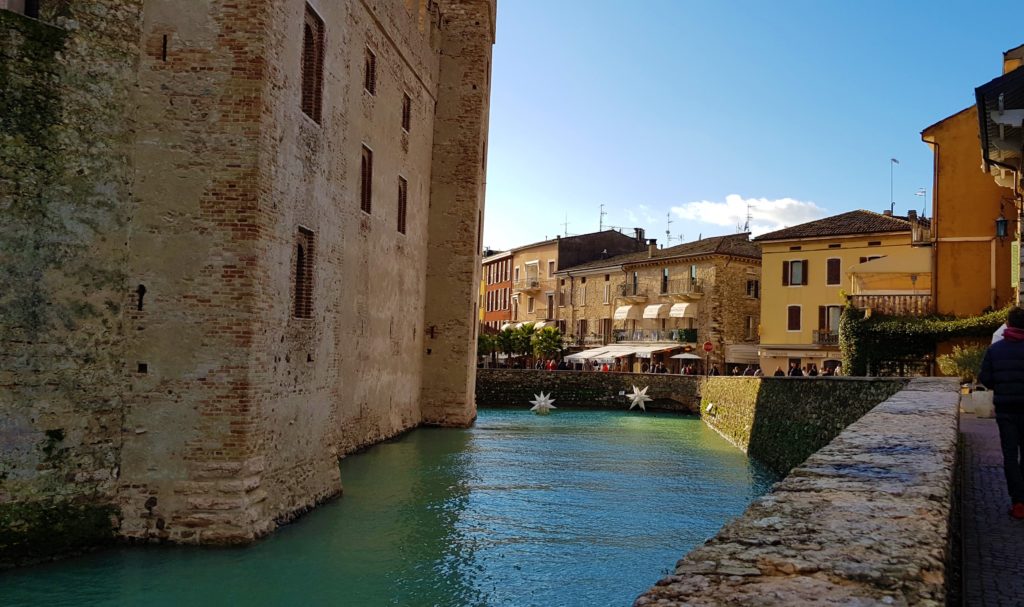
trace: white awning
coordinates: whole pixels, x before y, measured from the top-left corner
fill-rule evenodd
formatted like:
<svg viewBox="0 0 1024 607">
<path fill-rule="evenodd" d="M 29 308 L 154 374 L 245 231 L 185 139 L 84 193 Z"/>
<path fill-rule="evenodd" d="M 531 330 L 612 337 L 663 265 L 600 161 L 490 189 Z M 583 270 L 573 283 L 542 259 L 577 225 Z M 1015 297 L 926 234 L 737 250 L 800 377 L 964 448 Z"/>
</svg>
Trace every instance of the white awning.
<svg viewBox="0 0 1024 607">
<path fill-rule="evenodd" d="M 514 328 L 514 324 L 506 322 L 508 323 L 506 323 L 502 325 L 500 330 L 503 331 Z"/>
<path fill-rule="evenodd" d="M 635 355 L 639 358 L 648 359 L 652 357 L 652 354 L 676 349 L 680 347 L 674 345 L 670 346 L 662 345 L 657 345 L 655 346 L 640 346 L 635 348 Z"/>
<path fill-rule="evenodd" d="M 688 303 L 674 303 L 669 312 L 669 317 L 676 318 L 697 318 L 696 309 L 696 304 Z"/>
<path fill-rule="evenodd" d="M 759 364 L 758 346 L 754 344 L 725 344 L 725 361 L 728 363 L 742 363 L 755 365 Z"/>
<path fill-rule="evenodd" d="M 598 357 L 606 352 L 607 348 L 601 347 L 603 348 L 597 348 L 586 350 L 566 356 L 565 359 L 568 362 L 582 362 L 592 358 Z"/>
<path fill-rule="evenodd" d="M 702 357 L 698 355 L 690 353 L 684 353 L 680 354 L 677 354 L 670 357 L 670 358 L 675 359 L 698 360 L 702 360 Z"/>
<path fill-rule="evenodd" d="M 668 318 L 669 307 L 668 304 L 651 304 L 646 306 L 643 312 L 643 319 L 649 319 Z"/>
<path fill-rule="evenodd" d="M 546 321 L 542 321 L 534 324 L 534 328 L 538 330 L 543 328 L 549 324 L 550 323 L 544 322 Z"/>
<path fill-rule="evenodd" d="M 637 320 L 642 318 L 642 306 L 638 305 L 627 305 L 625 306 L 621 306 L 616 309 L 613 316 L 614 320 L 623 320 L 632 319 Z"/>
</svg>

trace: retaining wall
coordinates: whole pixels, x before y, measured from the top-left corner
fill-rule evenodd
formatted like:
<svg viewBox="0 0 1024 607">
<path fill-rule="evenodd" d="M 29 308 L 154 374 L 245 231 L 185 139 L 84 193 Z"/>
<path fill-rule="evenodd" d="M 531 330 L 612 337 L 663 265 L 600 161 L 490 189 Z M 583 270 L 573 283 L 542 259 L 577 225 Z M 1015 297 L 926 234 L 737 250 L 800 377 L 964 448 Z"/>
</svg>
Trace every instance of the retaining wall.
<svg viewBox="0 0 1024 607">
<path fill-rule="evenodd" d="M 649 409 L 696 413 L 699 405 L 699 389 L 702 377 L 667 374 L 647 374 L 577 371 L 548 371 L 524 369 L 477 369 L 476 401 L 477 407 L 498 406 L 526 406 L 540 390 L 553 395 L 556 407 L 628 408 L 628 401 L 622 392 L 631 392 L 634 385 L 641 389 L 648 387 L 647 394 L 656 400 L 645 405 Z"/>
<path fill-rule="evenodd" d="M 957 453 L 959 396 L 955 379 L 916 379 L 855 422 L 789 474 L 770 494 L 755 501 L 741 517 L 731 522 L 703 546 L 692 551 L 677 564 L 676 571 L 637 599 L 634 605 L 756 605 L 760 606 L 825 605 L 945 605 L 951 510 Z"/>
<path fill-rule="evenodd" d="M 725 438 L 752 457 L 783 475 L 828 443 L 847 427 L 874 407 L 906 386 L 909 380 L 900 378 L 721 377 L 710 377 L 702 384 L 700 412 L 703 420 Z"/>
</svg>

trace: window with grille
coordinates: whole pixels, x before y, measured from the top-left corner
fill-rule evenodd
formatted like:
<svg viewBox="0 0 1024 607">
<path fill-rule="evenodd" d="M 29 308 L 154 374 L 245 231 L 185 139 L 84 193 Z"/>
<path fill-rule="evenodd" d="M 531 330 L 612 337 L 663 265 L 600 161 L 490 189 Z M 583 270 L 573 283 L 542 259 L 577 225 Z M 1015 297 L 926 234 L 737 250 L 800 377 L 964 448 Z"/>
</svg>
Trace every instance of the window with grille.
<svg viewBox="0 0 1024 607">
<path fill-rule="evenodd" d="M 405 178 L 399 176 L 398 187 L 397 216 L 397 231 L 405 235 L 406 231 L 407 197 L 408 183 Z M 489 269 L 494 270 L 492 265 Z"/>
<path fill-rule="evenodd" d="M 306 5 L 304 25 L 303 46 L 301 61 L 301 110 L 319 124 L 321 121 L 323 78 L 324 44 L 324 23 L 308 4 Z"/>
<path fill-rule="evenodd" d="M 375 95 L 376 91 L 376 56 L 374 52 L 368 48 L 366 50 L 364 64 L 364 89 L 372 95 Z"/>
<path fill-rule="evenodd" d="M 407 132 L 411 131 L 411 97 L 407 94 L 403 94 L 402 107 L 401 122 L 403 130 Z"/>
<path fill-rule="evenodd" d="M 553 277 L 553 276 L 555 272 L 555 261 L 549 259 L 548 264 L 548 278 Z"/>
<path fill-rule="evenodd" d="M 830 286 L 836 286 L 841 284 L 841 260 L 838 258 L 829 258 L 827 261 L 827 280 L 826 284 Z"/>
<path fill-rule="evenodd" d="M 532 297 L 528 297 L 527 300 L 527 312 L 530 313 L 534 313 L 534 298 Z"/>
<path fill-rule="evenodd" d="M 790 331 L 800 331 L 801 327 L 801 309 L 799 305 L 792 305 L 787 307 L 787 329 Z"/>
<path fill-rule="evenodd" d="M 669 284 L 669 270 L 666 266 L 663 270 L 661 278 L 661 293 L 667 293 Z"/>
<path fill-rule="evenodd" d="M 360 185 L 360 206 L 361 210 L 367 213 L 371 213 L 372 207 L 372 188 L 373 166 L 373 151 L 364 145 L 362 149 Z"/>
<path fill-rule="evenodd" d="M 313 290 L 313 263 L 315 250 L 314 236 L 313 232 L 300 226 L 297 233 L 293 283 L 294 285 L 294 308 L 293 313 L 294 317 L 306 319 L 312 318 Z"/>
</svg>

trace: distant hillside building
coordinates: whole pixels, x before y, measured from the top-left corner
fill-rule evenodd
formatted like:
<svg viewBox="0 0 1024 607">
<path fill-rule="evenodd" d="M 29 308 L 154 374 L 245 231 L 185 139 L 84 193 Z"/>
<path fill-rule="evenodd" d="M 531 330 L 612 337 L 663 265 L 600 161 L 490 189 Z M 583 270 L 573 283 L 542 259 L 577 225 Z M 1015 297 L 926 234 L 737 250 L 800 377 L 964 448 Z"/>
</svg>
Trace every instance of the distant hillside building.
<svg viewBox="0 0 1024 607">
<path fill-rule="evenodd" d="M 467 425 L 475 418 L 474 361 L 495 1 L 491 0 L 206 0 L 186 4 L 151 0 L 6 1 L 0 11 L 0 69 L 4 132 L 0 134 L 0 275 L 0 352 L 1 504 L 15 504 L 25 512 L 67 513 L 78 536 L 108 533 L 111 514 L 124 537 L 192 543 L 248 542 L 341 491 L 338 457 L 421 424 Z"/>
</svg>

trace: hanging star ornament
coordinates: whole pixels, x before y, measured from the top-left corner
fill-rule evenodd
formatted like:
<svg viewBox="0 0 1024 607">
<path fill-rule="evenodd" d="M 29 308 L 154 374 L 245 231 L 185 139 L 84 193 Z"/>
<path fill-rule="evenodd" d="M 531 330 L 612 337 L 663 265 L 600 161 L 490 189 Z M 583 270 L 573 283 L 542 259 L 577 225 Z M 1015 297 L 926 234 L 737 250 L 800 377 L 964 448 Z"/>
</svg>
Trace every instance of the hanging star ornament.
<svg viewBox="0 0 1024 607">
<path fill-rule="evenodd" d="M 545 395 L 542 391 L 539 395 L 535 395 L 534 400 L 528 402 L 534 405 L 530 410 L 540 415 L 547 415 L 551 410 L 557 408 L 553 406 L 554 399 L 550 398 L 550 394 Z"/>
<path fill-rule="evenodd" d="M 637 386 L 633 385 L 633 392 L 626 395 L 630 400 L 631 403 L 629 408 L 631 411 L 634 407 L 639 406 L 640 410 L 645 411 L 645 402 L 651 401 L 654 399 L 646 395 L 649 386 L 644 387 L 641 391 Z"/>
</svg>

